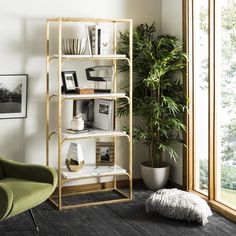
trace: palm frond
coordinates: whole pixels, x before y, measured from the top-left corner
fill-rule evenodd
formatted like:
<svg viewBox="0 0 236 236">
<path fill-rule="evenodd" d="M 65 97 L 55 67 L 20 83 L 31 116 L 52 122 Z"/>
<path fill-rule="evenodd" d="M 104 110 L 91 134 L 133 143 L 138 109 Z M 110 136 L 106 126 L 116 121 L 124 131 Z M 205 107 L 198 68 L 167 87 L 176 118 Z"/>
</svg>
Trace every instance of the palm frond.
<svg viewBox="0 0 236 236">
<path fill-rule="evenodd" d="M 188 100 L 184 94 L 183 90 L 183 86 L 181 82 L 181 76 L 186 65 L 187 57 L 183 51 L 182 46 L 176 37 L 169 35 L 158 35 L 155 21 L 150 25 L 146 24 L 141 24 L 134 30 L 133 39 L 133 66 L 134 76 L 133 111 L 134 115 L 139 116 L 143 122 L 143 126 L 137 126 L 133 128 L 133 137 L 137 142 L 141 142 L 152 148 L 152 154 L 153 162 L 158 163 L 157 159 L 163 152 L 167 152 L 175 161 L 178 156 L 175 150 L 173 149 L 172 144 L 176 142 L 182 142 L 182 133 L 186 128 L 183 120 L 184 114 L 187 110 L 188 104 Z M 118 53 L 129 55 L 129 37 L 128 32 L 120 33 L 119 48 Z M 129 107 L 126 100 L 121 100 L 118 102 L 117 115 L 121 116 L 128 114 Z M 119 69 L 124 72 L 128 72 L 129 67 L 127 63 L 119 63 Z"/>
</svg>

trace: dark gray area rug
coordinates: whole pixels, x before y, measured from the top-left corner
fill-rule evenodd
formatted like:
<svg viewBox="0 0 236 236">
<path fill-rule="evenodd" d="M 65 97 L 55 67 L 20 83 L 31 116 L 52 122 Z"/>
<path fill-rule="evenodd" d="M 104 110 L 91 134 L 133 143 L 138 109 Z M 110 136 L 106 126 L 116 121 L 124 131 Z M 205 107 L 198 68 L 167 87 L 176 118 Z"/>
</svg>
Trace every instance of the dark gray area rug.
<svg viewBox="0 0 236 236">
<path fill-rule="evenodd" d="M 168 219 L 157 214 L 153 213 L 146 213 L 145 208 L 145 201 L 152 192 L 140 186 L 139 188 L 134 190 L 134 200 L 130 202 L 117 204 L 88 207 L 59 211 L 54 208 L 50 203 L 46 202 L 33 209 L 33 211 L 40 229 L 40 232 L 36 232 L 28 211 L 0 223 L 0 236 L 9 236 L 17 235 L 21 236 L 44 235 L 51 236 L 55 235 L 70 236 L 81 236 L 100 235 L 117 236 L 121 235 L 138 236 L 160 235 L 171 236 L 179 235 L 192 236 L 208 235 L 221 236 L 227 235 L 231 236 L 236 235 L 236 224 L 215 213 L 209 219 L 209 223 L 204 226 L 196 224 Z M 76 201 L 74 196 L 70 201 Z"/>
</svg>

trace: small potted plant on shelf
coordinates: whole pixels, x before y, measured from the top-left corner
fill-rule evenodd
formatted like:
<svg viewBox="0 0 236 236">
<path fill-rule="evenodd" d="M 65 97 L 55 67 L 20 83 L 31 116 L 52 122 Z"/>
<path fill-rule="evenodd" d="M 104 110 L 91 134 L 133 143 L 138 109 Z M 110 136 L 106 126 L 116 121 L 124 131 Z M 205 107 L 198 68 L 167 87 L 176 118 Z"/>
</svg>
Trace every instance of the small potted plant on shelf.
<svg viewBox="0 0 236 236">
<path fill-rule="evenodd" d="M 133 129 L 133 136 L 135 141 L 142 142 L 148 146 L 149 154 L 149 160 L 142 163 L 141 168 L 142 177 L 147 187 L 153 190 L 157 190 L 166 184 L 169 176 L 169 165 L 163 162 L 163 155 L 165 151 L 169 156 L 175 160 L 179 157 L 173 146 L 174 143 L 182 142 L 182 134 L 185 129 L 183 118 L 187 108 L 187 100 L 184 94 L 183 86 L 181 82 L 182 74 L 186 64 L 186 56 L 177 38 L 169 35 L 157 35 L 157 30 L 154 22 L 152 25 L 143 24 L 139 25 L 134 31 L 133 38 L 133 60 L 134 80 L 133 103 L 133 114 L 141 118 L 140 124 Z M 120 46 L 119 53 L 128 54 L 129 37 L 128 33 L 120 33 Z M 128 107 L 125 101 L 121 101 L 118 108 L 118 115 L 125 115 L 128 111 Z M 122 71 L 127 72 L 128 68 L 127 64 L 123 63 L 119 66 Z"/>
</svg>

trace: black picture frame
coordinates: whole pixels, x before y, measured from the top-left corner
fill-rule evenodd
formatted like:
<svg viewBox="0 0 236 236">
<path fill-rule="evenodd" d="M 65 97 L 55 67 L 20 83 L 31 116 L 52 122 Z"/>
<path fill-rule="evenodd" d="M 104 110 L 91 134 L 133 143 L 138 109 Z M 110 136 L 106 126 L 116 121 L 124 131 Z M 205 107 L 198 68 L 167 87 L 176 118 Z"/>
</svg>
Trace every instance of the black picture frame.
<svg viewBox="0 0 236 236">
<path fill-rule="evenodd" d="M 77 78 L 76 71 L 62 71 L 61 76 L 62 74 L 62 82 L 63 84 L 62 89 L 62 93 L 76 93 L 76 87 L 78 87 L 78 83 Z"/>
<path fill-rule="evenodd" d="M 0 74 L 0 119 L 11 119 L 26 118 L 27 116 L 27 110 L 28 88 L 28 75 L 26 74 Z"/>
</svg>

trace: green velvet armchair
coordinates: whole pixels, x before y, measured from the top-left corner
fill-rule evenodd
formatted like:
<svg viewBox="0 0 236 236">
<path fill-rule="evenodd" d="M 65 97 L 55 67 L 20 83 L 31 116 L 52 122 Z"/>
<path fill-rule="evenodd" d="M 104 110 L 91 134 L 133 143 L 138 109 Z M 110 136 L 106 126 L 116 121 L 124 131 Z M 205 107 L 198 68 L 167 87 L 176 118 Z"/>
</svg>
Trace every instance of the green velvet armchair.
<svg viewBox="0 0 236 236">
<path fill-rule="evenodd" d="M 29 210 L 45 201 L 52 194 L 56 187 L 57 183 L 57 174 L 55 170 L 46 166 L 38 165 L 25 164 L 10 160 L 0 157 L 0 221 L 9 218 L 27 210 Z M 37 229 L 38 230 L 32 211 L 30 211 L 32 217 L 34 222 Z"/>
</svg>

